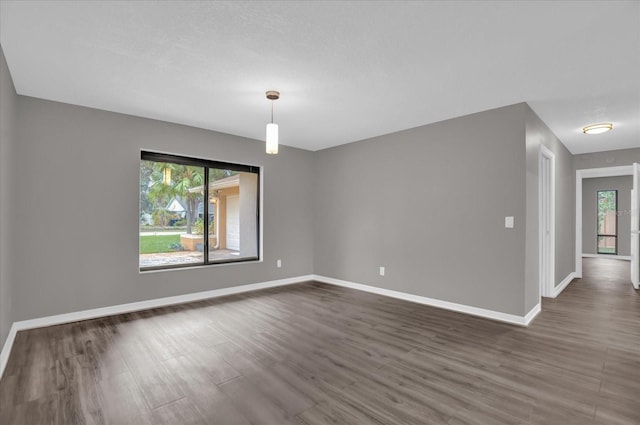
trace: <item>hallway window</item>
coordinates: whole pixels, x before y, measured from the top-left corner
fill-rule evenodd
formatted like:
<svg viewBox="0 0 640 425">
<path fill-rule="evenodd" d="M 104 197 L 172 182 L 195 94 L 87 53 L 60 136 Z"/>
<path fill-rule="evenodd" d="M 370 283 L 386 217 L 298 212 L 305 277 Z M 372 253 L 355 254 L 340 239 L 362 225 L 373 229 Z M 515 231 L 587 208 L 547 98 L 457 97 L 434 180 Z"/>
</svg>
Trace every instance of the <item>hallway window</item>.
<svg viewBox="0 0 640 425">
<path fill-rule="evenodd" d="M 597 245 L 597 254 L 606 254 L 617 255 L 617 190 L 604 190 L 597 192 Z"/>
<path fill-rule="evenodd" d="M 224 263 L 259 260 L 259 167 L 199 159 L 142 151 L 140 165 L 139 270 L 148 270 L 185 267 Z"/>
</svg>

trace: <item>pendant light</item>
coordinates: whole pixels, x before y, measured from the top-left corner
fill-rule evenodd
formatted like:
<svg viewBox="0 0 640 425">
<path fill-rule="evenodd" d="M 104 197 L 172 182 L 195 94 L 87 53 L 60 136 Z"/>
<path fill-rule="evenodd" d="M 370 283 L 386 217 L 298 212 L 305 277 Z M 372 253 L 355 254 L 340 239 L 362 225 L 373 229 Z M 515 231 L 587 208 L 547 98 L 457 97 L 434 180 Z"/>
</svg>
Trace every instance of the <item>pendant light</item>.
<svg viewBox="0 0 640 425">
<path fill-rule="evenodd" d="M 278 154 L 278 125 L 273 122 L 273 105 L 274 101 L 279 99 L 280 93 L 276 91 L 271 90 L 266 92 L 267 99 L 271 100 L 271 122 L 266 125 L 266 154 Z"/>
</svg>

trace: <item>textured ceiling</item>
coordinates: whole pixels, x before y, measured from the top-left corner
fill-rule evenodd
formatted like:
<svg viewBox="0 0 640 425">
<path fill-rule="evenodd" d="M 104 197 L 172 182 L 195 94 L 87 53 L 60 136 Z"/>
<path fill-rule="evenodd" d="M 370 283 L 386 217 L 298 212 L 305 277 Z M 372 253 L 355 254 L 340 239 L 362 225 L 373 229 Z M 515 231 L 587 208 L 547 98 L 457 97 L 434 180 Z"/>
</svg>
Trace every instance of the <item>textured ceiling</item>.
<svg viewBox="0 0 640 425">
<path fill-rule="evenodd" d="M 577 2 L 478 2 L 246 2 L 4 1 L 0 2 L 0 38 L 18 94 L 169 121 L 263 140 L 264 126 L 269 119 L 269 104 L 263 93 L 270 88 L 283 92 L 275 107 L 275 120 L 280 126 L 281 144 L 316 150 L 523 101 L 528 103 L 574 154 L 640 146 L 640 2 L 593 1 Z M 584 136 L 579 129 L 587 123 L 613 121 L 615 130 L 600 136 Z"/>
</svg>

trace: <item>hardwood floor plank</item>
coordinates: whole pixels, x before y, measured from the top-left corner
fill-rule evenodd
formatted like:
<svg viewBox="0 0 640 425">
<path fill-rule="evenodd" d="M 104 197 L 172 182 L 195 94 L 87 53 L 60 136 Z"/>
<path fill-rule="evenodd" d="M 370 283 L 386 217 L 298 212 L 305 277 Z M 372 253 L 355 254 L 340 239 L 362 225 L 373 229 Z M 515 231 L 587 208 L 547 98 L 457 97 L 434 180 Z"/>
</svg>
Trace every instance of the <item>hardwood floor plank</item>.
<svg viewBox="0 0 640 425">
<path fill-rule="evenodd" d="M 601 392 L 608 393 L 617 397 L 630 398 L 637 401 L 637 383 L 640 382 L 640 359 L 637 352 L 627 351 L 620 350 L 616 348 L 610 348 L 608 351 L 603 371 L 600 389 Z M 639 343 L 640 345 L 640 338 L 638 338 Z"/>
<path fill-rule="evenodd" d="M 241 425 L 250 425 L 246 419 L 233 405 L 220 389 L 217 387 L 213 377 L 205 371 L 203 366 L 195 362 L 186 355 L 177 358 L 171 359 L 165 362 L 165 366 L 177 376 L 177 384 L 180 389 L 192 403 L 196 405 L 200 413 L 208 423 L 218 424 Z"/>
<path fill-rule="evenodd" d="M 100 389 L 100 395 L 105 423 L 111 425 L 133 424 L 148 425 L 153 425 L 151 412 L 145 400 L 132 375 L 128 371 L 127 373 L 119 374 L 108 379 L 100 381 L 98 385 Z"/>
<path fill-rule="evenodd" d="M 18 370 L 25 366 L 27 363 L 31 363 L 36 355 L 32 352 L 36 350 L 33 345 L 35 340 L 36 340 L 40 337 L 32 330 L 26 331 L 17 331 L 7 364 L 4 371 L 2 379 L 3 379 L 7 376 L 11 376 L 17 374 Z"/>
<path fill-rule="evenodd" d="M 95 379 L 98 380 L 108 379 L 119 374 L 128 372 L 128 368 L 119 350 L 115 348 L 115 341 L 108 339 L 102 339 L 99 337 L 95 337 L 85 342 L 84 356 L 77 356 L 76 359 L 82 363 L 84 367 L 90 369 Z"/>
<path fill-rule="evenodd" d="M 303 392 L 298 391 L 294 385 L 280 378 L 281 377 L 270 369 L 265 369 L 243 378 L 255 389 L 263 393 L 275 404 L 284 410 L 290 416 L 295 416 L 315 405 L 315 402 Z"/>
<path fill-rule="evenodd" d="M 242 377 L 219 386 L 234 406 L 254 425 L 268 425 L 277 424 L 288 425 L 297 423 L 296 417 L 300 412 L 295 412 L 295 415 L 288 412 L 286 407 L 277 403 L 265 392 L 257 388 L 246 377 Z"/>
<path fill-rule="evenodd" d="M 188 398 L 181 399 L 153 410 L 153 420 L 155 425 L 174 425 L 178 424 L 183 425 L 206 425 L 209 423 L 200 412 L 197 406 L 192 403 Z"/>
<path fill-rule="evenodd" d="M 59 394 L 51 394 L 49 396 L 19 404 L 14 406 L 10 409 L 4 409 L 0 410 L 1 425 L 36 425 L 40 424 L 45 425 L 67 425 L 60 417 L 61 412 L 60 407 Z M 77 423 L 71 423 L 68 425 L 74 425 Z"/>
<path fill-rule="evenodd" d="M 179 400 L 185 396 L 178 386 L 178 377 L 162 363 L 151 362 L 144 364 L 139 357 L 135 362 L 130 362 L 130 359 L 127 360 L 133 377 L 142 394 L 147 402 L 150 409 L 154 409 L 163 405 Z"/>
<path fill-rule="evenodd" d="M 215 384 L 219 384 L 231 380 L 240 376 L 240 373 L 236 370 L 217 352 L 212 348 L 202 348 L 198 347 L 183 355 L 190 359 L 198 366 L 201 373 L 207 373 Z M 182 372 L 176 371 L 177 375 Z"/>
<path fill-rule="evenodd" d="M 354 408 L 382 423 L 389 424 L 421 425 L 425 423 L 446 423 L 450 417 L 437 406 L 419 403 L 394 391 L 389 391 L 387 387 L 365 383 L 355 382 L 348 387 L 339 390 L 335 396 Z"/>
<path fill-rule="evenodd" d="M 257 359 L 233 342 L 229 342 L 216 345 L 213 349 L 220 357 L 242 375 L 246 375 L 260 370 L 264 367 Z"/>
<path fill-rule="evenodd" d="M 519 394 L 512 394 L 502 389 L 498 389 L 493 385 L 489 385 L 481 378 L 475 378 L 467 374 L 463 377 L 457 376 L 450 369 L 444 368 L 429 369 L 425 367 L 418 369 L 398 363 L 392 363 L 380 369 L 379 379 L 387 381 L 400 391 L 407 391 L 414 394 L 414 396 L 426 397 L 439 405 L 446 406 L 448 414 L 454 416 L 463 409 L 471 409 L 475 412 L 484 410 L 489 413 L 501 411 L 514 422 L 527 420 L 531 412 L 532 398 Z M 461 383 L 453 386 L 452 382 Z"/>
<path fill-rule="evenodd" d="M 45 397 L 57 391 L 57 378 L 55 364 L 49 365 L 44 365 L 38 361 L 28 364 L 14 372 L 17 378 L 9 396 L 14 404 L 19 404 Z"/>
<path fill-rule="evenodd" d="M 329 385 L 318 377 L 312 374 L 308 374 L 291 364 L 286 362 L 271 365 L 268 370 L 277 376 L 281 380 L 287 383 L 299 393 L 305 395 L 308 399 L 312 400 L 316 403 L 327 401 L 331 398 L 325 388 Z"/>
<path fill-rule="evenodd" d="M 105 420 L 103 414 L 101 400 L 92 369 L 82 366 L 89 363 L 84 360 L 86 353 L 75 357 L 61 359 L 57 364 L 60 413 L 61 421 L 67 424 L 85 424 L 105 425 Z"/>
<path fill-rule="evenodd" d="M 624 425 L 631 424 L 636 425 L 640 424 L 640 409 L 638 406 L 638 402 L 637 397 L 633 398 L 622 398 L 615 396 L 612 397 L 606 396 L 600 399 L 597 403 L 595 415 L 595 419 L 597 423 L 604 423 L 612 425 Z"/>
<path fill-rule="evenodd" d="M 16 389 L 18 382 L 19 375 L 14 374 L 12 375 L 5 375 L 0 382 L 0 411 L 10 409 L 16 402 Z"/>
<path fill-rule="evenodd" d="M 360 410 L 352 407 L 338 400 L 331 400 L 322 402 L 300 414 L 299 417 L 305 424 L 310 425 L 350 424 L 367 425 L 382 425 L 383 423 L 367 415 Z"/>
</svg>

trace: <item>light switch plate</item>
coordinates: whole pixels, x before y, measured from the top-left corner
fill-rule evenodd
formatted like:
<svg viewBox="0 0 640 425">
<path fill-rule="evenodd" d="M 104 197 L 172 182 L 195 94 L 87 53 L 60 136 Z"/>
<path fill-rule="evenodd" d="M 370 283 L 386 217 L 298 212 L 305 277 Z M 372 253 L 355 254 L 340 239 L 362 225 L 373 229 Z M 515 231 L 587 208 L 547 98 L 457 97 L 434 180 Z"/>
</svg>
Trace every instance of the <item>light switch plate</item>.
<svg viewBox="0 0 640 425">
<path fill-rule="evenodd" d="M 514 228 L 514 217 L 512 216 L 506 216 L 505 219 L 505 228 Z"/>
</svg>

